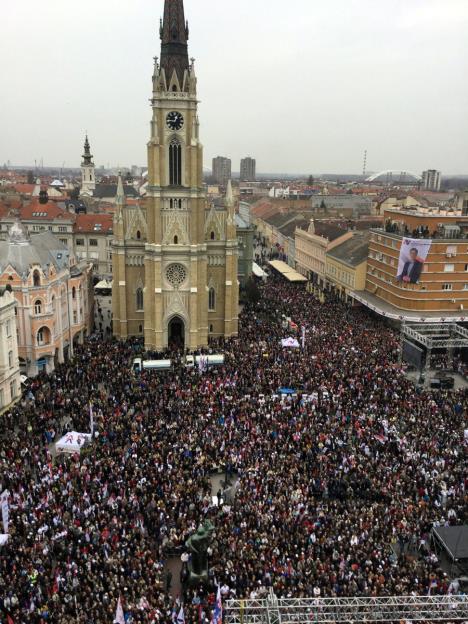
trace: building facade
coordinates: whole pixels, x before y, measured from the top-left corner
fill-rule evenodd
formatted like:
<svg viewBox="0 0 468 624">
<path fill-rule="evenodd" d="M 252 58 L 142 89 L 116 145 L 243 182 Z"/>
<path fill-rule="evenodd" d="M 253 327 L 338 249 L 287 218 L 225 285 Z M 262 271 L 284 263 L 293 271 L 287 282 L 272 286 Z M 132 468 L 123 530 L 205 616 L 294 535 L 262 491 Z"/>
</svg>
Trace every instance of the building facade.
<svg viewBox="0 0 468 624">
<path fill-rule="evenodd" d="M 247 182 L 255 181 L 256 177 L 256 159 L 249 157 L 241 159 L 240 166 L 240 180 Z"/>
<path fill-rule="evenodd" d="M 468 307 L 468 247 L 466 240 L 468 233 L 468 217 L 449 211 L 441 211 L 437 213 L 417 211 L 387 210 L 385 214 L 385 228 L 371 230 L 366 281 L 366 292 L 370 300 L 389 312 L 410 312 L 417 313 L 417 320 L 434 317 L 466 319 Z M 427 258 L 423 264 L 419 280 L 406 281 L 397 278 L 400 253 L 404 238 L 431 240 Z"/>
<path fill-rule="evenodd" d="M 74 251 L 78 261 L 85 260 L 92 265 L 94 274 L 102 278 L 110 278 L 112 275 L 112 251 L 113 229 L 113 215 L 106 213 L 98 214 L 80 214 L 76 216 L 74 227 Z"/>
<path fill-rule="evenodd" d="M 50 373 L 57 363 L 63 362 L 73 351 L 73 342 L 81 342 L 92 330 L 92 312 L 93 300 L 91 278 L 91 267 L 85 263 L 77 264 L 72 253 L 50 232 L 44 232 L 30 236 L 20 223 L 15 223 L 10 230 L 8 240 L 0 242 L 0 287 L 8 287 L 15 297 L 17 306 L 16 322 L 18 333 L 18 353 L 20 361 L 20 369 L 29 376 L 36 376 L 42 369 Z"/>
<path fill-rule="evenodd" d="M 2 288 L 0 291 L 0 413 L 16 400 L 20 394 L 20 373 L 18 351 L 18 345 L 15 315 L 16 301 L 11 291 Z"/>
<path fill-rule="evenodd" d="M 203 187 L 203 149 L 199 135 L 197 84 L 194 63 L 188 59 L 188 27 L 185 21 L 183 0 L 166 0 L 160 34 L 162 43 L 160 63 L 156 58 L 153 77 L 151 136 L 148 145 L 148 186 L 145 209 L 135 206 L 127 206 L 120 181 L 114 221 L 113 268 L 113 292 L 114 334 L 122 339 L 134 335 L 144 335 L 146 348 L 160 351 L 171 345 L 193 349 L 207 345 L 210 336 L 233 336 L 238 332 L 238 281 L 237 277 L 238 247 L 236 232 L 234 202 L 229 182 L 225 205 L 218 207 L 207 202 Z"/>
<path fill-rule="evenodd" d="M 348 300 L 352 292 L 365 290 L 366 281 L 366 275 L 369 240 L 369 232 L 354 232 L 352 237 L 344 242 L 327 251 L 325 271 L 327 281 L 327 285 L 344 299 Z"/>
<path fill-rule="evenodd" d="M 422 173 L 422 188 L 425 190 L 438 192 L 441 188 L 442 175 L 441 172 L 433 169 L 427 170 Z"/>
<path fill-rule="evenodd" d="M 326 285 L 326 254 L 333 248 L 351 238 L 353 234 L 335 226 L 311 220 L 308 230 L 297 228 L 295 232 L 295 249 L 296 267 L 299 272 L 313 282 L 323 287 Z"/>
<path fill-rule="evenodd" d="M 231 159 L 222 156 L 218 156 L 212 159 L 212 175 L 218 185 L 219 184 L 226 186 L 228 181 L 232 176 L 232 166 Z"/>
</svg>

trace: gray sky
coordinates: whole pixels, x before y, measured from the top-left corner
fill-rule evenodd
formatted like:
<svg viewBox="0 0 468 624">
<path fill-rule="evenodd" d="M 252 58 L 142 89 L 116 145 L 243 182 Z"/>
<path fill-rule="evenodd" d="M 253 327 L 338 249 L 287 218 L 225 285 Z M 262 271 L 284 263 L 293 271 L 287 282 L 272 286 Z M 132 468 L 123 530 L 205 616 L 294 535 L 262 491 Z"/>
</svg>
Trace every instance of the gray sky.
<svg viewBox="0 0 468 624">
<path fill-rule="evenodd" d="M 238 170 L 240 156 L 255 155 L 259 172 L 361 172 L 364 148 L 368 150 L 368 170 L 399 169 L 419 172 L 425 168 L 437 168 L 446 173 L 468 173 L 468 0 L 237 0 L 184 0 L 191 32 L 190 55 L 196 58 L 199 88 L 201 128 L 206 167 L 217 154 L 231 156 L 234 170 Z M 3 29 L 0 45 L 2 72 L 0 91 L 0 163 L 29 164 L 42 157 L 47 165 L 79 166 L 84 134 L 88 130 L 96 164 L 127 165 L 145 163 L 149 131 L 152 57 L 159 54 L 158 27 L 164 0 L 3 0 L 1 10 Z"/>
</svg>

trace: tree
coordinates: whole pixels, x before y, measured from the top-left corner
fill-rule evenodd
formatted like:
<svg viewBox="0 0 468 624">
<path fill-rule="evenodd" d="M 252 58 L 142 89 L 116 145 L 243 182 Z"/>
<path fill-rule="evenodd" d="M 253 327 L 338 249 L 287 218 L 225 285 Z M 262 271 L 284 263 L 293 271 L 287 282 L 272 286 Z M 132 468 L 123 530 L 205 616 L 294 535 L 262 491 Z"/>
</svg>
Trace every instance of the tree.
<svg viewBox="0 0 468 624">
<path fill-rule="evenodd" d="M 260 290 L 254 278 L 250 277 L 245 286 L 245 293 L 247 301 L 251 303 L 256 303 L 260 300 L 261 296 Z"/>
</svg>

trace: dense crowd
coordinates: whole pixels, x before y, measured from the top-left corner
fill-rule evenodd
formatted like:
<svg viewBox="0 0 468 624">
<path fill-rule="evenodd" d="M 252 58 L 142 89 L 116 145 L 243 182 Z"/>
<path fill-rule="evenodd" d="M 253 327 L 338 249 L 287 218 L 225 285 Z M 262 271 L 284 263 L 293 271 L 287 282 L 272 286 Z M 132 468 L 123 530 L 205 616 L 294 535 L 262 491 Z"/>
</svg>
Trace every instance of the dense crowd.
<svg viewBox="0 0 468 624">
<path fill-rule="evenodd" d="M 186 558 L 184 543 L 202 521 L 209 518 L 216 527 L 210 558 L 210 586 L 184 590 L 186 622 L 198 622 L 210 617 L 215 578 L 225 597 L 261 597 L 272 588 L 278 596 L 377 596 L 397 594 L 445 594 L 455 590 L 429 547 L 432 526 L 466 522 L 467 484 L 464 434 L 467 393 L 431 392 L 409 383 L 398 363 L 398 338 L 392 330 L 364 313 L 332 300 L 321 304 L 301 286 L 292 286 L 272 277 L 262 289 L 261 302 L 245 305 L 238 338 L 217 346 L 226 354 L 226 366 L 202 372 L 179 365 L 169 372 L 132 374 L 131 363 L 140 348 L 136 342 L 104 344 L 94 338 L 76 350 L 74 361 L 34 380 L 23 401 L 3 417 L 0 445 L 0 485 L 11 493 L 11 537 L 0 551 L 0 622 L 9 613 L 15 624 L 108 624 L 113 621 L 119 595 L 131 623 L 171 622 L 174 605 L 164 561 L 174 551 Z M 95 443 L 80 456 L 52 457 L 47 443 L 66 430 L 89 432 L 89 404 L 96 420 Z M 210 474 L 226 467 L 239 478 L 236 497 L 231 505 L 213 506 Z M 304 349 L 282 349 L 281 339 L 296 331 L 300 343 L 302 326 L 306 328 Z M 289 317 L 298 329 L 286 330 L 283 317 Z M 278 388 L 291 388 L 296 394 L 281 397 Z"/>
</svg>

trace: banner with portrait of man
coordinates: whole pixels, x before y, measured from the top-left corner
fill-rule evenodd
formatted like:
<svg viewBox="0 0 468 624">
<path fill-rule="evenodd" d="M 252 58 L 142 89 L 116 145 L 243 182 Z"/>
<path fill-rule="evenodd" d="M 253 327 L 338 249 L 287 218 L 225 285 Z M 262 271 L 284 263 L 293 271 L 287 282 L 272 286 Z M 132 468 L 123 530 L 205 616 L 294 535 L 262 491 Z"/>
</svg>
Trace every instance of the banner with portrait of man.
<svg viewBox="0 0 468 624">
<path fill-rule="evenodd" d="M 432 240 L 426 239 L 421 239 L 403 238 L 400 252 L 398 269 L 397 274 L 397 280 L 403 284 L 416 284 L 419 282 L 424 269 L 424 265 L 426 261 L 432 244 Z"/>
</svg>

